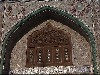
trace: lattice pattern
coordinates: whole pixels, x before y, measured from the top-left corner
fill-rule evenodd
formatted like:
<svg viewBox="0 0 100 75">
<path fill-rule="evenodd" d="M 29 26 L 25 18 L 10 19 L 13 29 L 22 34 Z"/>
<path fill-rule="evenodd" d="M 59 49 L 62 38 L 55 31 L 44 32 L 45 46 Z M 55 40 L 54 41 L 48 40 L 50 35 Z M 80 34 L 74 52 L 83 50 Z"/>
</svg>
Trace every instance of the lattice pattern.
<svg viewBox="0 0 100 75">
<path fill-rule="evenodd" d="M 63 31 L 59 30 L 58 30 L 51 25 L 51 23 L 47 23 L 46 27 L 42 29 L 39 30 L 41 31 L 36 31 L 31 34 L 28 38 L 28 42 L 27 45 L 28 47 L 27 52 L 26 56 L 27 55 L 26 67 L 33 67 L 38 66 L 42 67 L 49 66 L 61 66 L 68 65 L 72 65 L 72 58 L 71 43 L 70 37 L 69 35 L 64 33 Z"/>
<path fill-rule="evenodd" d="M 29 42 L 28 40 L 28 45 L 29 47 L 33 47 L 34 45 L 34 47 L 39 46 L 52 45 L 67 45 L 68 44 L 70 39 L 67 33 L 66 35 L 62 30 L 57 30 L 59 29 L 55 28 L 51 25 L 49 24 L 51 23 L 47 23 L 46 27 L 40 30 L 36 30 L 36 31 L 32 33 L 34 34 L 31 34 L 28 38 Z"/>
</svg>

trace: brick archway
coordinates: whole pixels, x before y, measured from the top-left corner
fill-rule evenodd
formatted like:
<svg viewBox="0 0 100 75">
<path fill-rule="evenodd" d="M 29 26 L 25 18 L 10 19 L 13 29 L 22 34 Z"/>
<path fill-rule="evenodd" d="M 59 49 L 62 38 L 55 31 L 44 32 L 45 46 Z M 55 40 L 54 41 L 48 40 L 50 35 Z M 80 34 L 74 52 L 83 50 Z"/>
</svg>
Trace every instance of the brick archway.
<svg viewBox="0 0 100 75">
<path fill-rule="evenodd" d="M 96 57 L 96 51 L 95 40 L 93 34 L 82 22 L 78 21 L 78 19 L 77 19 L 71 15 L 67 13 L 67 11 L 65 11 L 65 12 L 57 9 L 53 7 L 47 6 L 45 6 L 41 8 L 36 11 L 34 11 L 30 14 L 15 25 L 8 33 L 3 42 L 2 49 L 2 58 L 0 70 L 0 73 L 8 74 L 10 69 L 10 65 L 11 53 L 13 48 L 18 41 L 30 30 L 43 22 L 50 19 L 54 20 L 58 22 L 60 22 L 65 25 L 66 25 L 80 34 L 85 37 L 88 42 L 90 43 L 92 49 L 91 53 L 92 51 L 92 58 L 94 70 L 95 75 L 97 72 Z M 4 65 L 4 70 L 3 68 Z"/>
</svg>

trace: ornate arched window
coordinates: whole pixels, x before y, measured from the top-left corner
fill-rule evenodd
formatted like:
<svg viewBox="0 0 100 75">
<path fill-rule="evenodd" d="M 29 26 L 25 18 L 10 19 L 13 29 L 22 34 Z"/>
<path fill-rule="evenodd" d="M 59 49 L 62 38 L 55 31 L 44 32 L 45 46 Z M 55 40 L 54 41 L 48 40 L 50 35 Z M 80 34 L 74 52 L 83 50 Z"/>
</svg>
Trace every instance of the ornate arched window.
<svg viewBox="0 0 100 75">
<path fill-rule="evenodd" d="M 72 65 L 72 54 L 71 39 L 70 34 L 66 33 L 61 30 L 58 29 L 54 27 L 53 26 L 49 21 L 46 26 L 43 28 L 39 30 L 34 31 L 31 35 L 28 36 L 27 40 L 27 44 L 26 59 L 26 67 L 34 67 L 38 66 L 39 67 L 54 66 L 59 66 Z"/>
</svg>

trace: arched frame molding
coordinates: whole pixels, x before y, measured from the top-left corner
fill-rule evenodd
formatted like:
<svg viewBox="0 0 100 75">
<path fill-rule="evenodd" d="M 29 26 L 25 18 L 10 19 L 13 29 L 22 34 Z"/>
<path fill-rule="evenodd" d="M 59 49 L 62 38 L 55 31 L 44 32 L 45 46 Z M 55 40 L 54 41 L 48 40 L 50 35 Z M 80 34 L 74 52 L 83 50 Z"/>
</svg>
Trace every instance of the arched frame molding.
<svg viewBox="0 0 100 75">
<path fill-rule="evenodd" d="M 83 23 L 73 16 L 66 11 L 60 10 L 59 10 L 56 8 L 49 6 L 44 6 L 39 9 L 35 11 L 34 11 L 31 13 L 26 17 L 20 21 L 15 25 L 12 28 L 6 35 L 3 41 L 2 48 L 2 58 L 0 70 L 0 74 L 8 74 L 10 69 L 10 64 L 11 54 L 12 50 L 18 41 L 29 31 L 33 28 L 37 26 L 43 22 L 50 19 L 53 20 L 58 21 L 56 22 L 60 22 L 65 25 L 66 25 L 72 29 L 76 31 L 80 34 L 85 37 L 88 42 L 89 42 L 92 49 L 91 51 L 94 70 L 94 74 L 97 74 L 97 70 L 96 57 L 96 48 L 95 39 L 93 34 L 89 29 L 88 27 L 83 24 Z M 3 66 L 4 64 L 4 68 L 3 70 Z"/>
</svg>

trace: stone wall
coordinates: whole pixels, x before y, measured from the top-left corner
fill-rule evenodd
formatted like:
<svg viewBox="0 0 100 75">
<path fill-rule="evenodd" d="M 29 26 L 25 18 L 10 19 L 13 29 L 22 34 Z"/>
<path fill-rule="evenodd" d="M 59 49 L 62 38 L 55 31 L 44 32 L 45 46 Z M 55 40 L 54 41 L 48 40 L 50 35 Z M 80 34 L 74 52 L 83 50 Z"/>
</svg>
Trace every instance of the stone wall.
<svg viewBox="0 0 100 75">
<path fill-rule="evenodd" d="M 55 1 L 48 2 L 42 1 L 41 2 L 35 1 L 22 3 L 18 2 L 12 3 L 5 3 L 4 5 L 6 9 L 5 8 L 4 15 L 4 24 L 5 22 L 4 29 L 4 34 L 11 29 L 12 26 L 17 23 L 17 21 L 21 20 L 22 18 L 26 16 L 33 11 L 37 10 L 38 9 L 42 6 L 47 5 L 51 6 L 56 7 L 59 9 L 62 9 L 67 11 L 76 17 L 80 19 L 78 20 L 82 20 L 91 30 L 92 31 L 93 29 L 91 16 L 93 15 L 92 10 L 92 3 L 89 4 L 89 2 L 84 1 L 84 4 L 79 2 L 80 1 L 75 0 L 77 1 L 73 0 L 69 0 L 67 1 L 63 1 L 59 2 Z"/>
<path fill-rule="evenodd" d="M 100 0 L 97 1 L 99 2 L 94 1 L 93 6 L 94 6 L 92 10 L 93 10 L 93 23 L 92 23 L 94 26 L 95 37 L 97 49 L 97 63 L 99 74 L 100 72 Z"/>
<path fill-rule="evenodd" d="M 55 7 L 59 8 L 57 9 L 62 9 L 67 11 L 71 14 L 78 18 L 79 18 L 79 20 L 83 22 L 85 25 L 89 27 L 89 28 L 94 34 L 96 40 L 97 50 L 97 60 L 98 70 L 100 70 L 100 25 L 99 27 L 100 23 L 100 13 L 99 15 L 100 10 L 99 7 L 100 9 L 100 4 L 99 0 L 69 0 L 65 1 L 53 1 L 47 2 L 43 1 L 39 2 L 38 1 L 24 2 L 20 2 L 10 3 L 6 2 L 2 3 L 3 5 L 2 9 L 1 7 L 0 10 L 1 11 L 3 12 L 3 18 L 2 39 L 6 36 L 5 35 L 11 28 L 13 26 L 24 17 L 26 16 L 33 11 L 41 7 L 41 6 L 48 5 Z M 2 11 L 3 10 L 5 11 Z"/>
<path fill-rule="evenodd" d="M 1 43 L 2 31 L 2 13 L 0 11 L 0 59 L 1 57 L 1 45 L 2 41 Z"/>
</svg>

